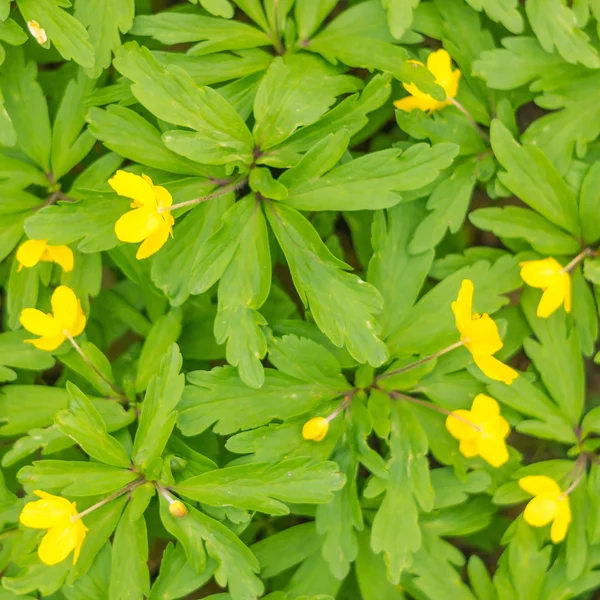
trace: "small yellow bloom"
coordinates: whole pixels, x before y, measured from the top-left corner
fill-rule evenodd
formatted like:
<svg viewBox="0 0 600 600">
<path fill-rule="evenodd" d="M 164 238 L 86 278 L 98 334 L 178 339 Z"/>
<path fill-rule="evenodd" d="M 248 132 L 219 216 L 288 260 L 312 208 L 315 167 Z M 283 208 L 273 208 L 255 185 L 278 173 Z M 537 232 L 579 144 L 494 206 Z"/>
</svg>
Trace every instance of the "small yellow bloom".
<svg viewBox="0 0 600 600">
<path fill-rule="evenodd" d="M 446 99 L 442 101 L 436 100 L 428 94 L 421 92 L 415 84 L 403 84 L 404 88 L 411 95 L 394 102 L 395 108 L 409 112 L 415 109 L 430 112 L 441 109 L 451 104 L 457 94 L 459 82 L 461 75 L 460 70 L 452 70 L 451 56 L 445 50 L 441 49 L 429 54 L 427 61 L 427 68 L 435 77 L 435 82 L 443 88 L 446 93 Z M 415 64 L 422 65 L 421 61 L 409 61 Z"/>
<path fill-rule="evenodd" d="M 571 312 L 571 277 L 555 259 L 550 257 L 542 260 L 528 261 L 520 263 L 521 271 L 521 277 L 526 284 L 532 287 L 543 289 L 543 294 L 537 309 L 537 317 L 547 318 L 563 304 L 567 313 Z"/>
<path fill-rule="evenodd" d="M 76 519 L 77 513 L 76 503 L 71 503 L 67 499 L 38 490 L 33 492 L 40 500 L 27 503 L 20 514 L 20 522 L 27 527 L 37 529 L 47 529 L 38 549 L 38 556 L 43 563 L 50 566 L 60 563 L 74 550 L 73 565 L 77 562 L 87 530 L 81 519 Z"/>
<path fill-rule="evenodd" d="M 467 458 L 479 456 L 494 467 L 500 467 L 508 461 L 509 455 L 505 440 L 510 432 L 510 427 L 507 421 L 501 416 L 499 406 L 495 399 L 484 394 L 479 394 L 474 399 L 471 410 L 457 410 L 447 417 L 446 426 L 451 435 L 460 441 L 459 450 Z"/>
<path fill-rule="evenodd" d="M 321 417 L 317 417 L 311 419 L 304 424 L 302 431 L 303 438 L 306 440 L 312 440 L 318 442 L 323 440 L 327 434 L 329 427 L 329 423 L 326 418 Z"/>
<path fill-rule="evenodd" d="M 19 246 L 16 256 L 19 265 L 18 272 L 24 267 L 31 268 L 41 261 L 46 262 L 54 262 L 60 265 L 65 272 L 72 271 L 74 264 L 74 256 L 72 251 L 69 247 L 64 245 L 54 246 L 48 244 L 46 240 L 28 240 Z"/>
<path fill-rule="evenodd" d="M 525 521 L 530 525 L 536 527 L 542 527 L 552 522 L 550 534 L 552 542 L 557 543 L 565 538 L 572 517 L 568 495 L 561 492 L 559 485 L 552 478 L 545 476 L 527 476 L 519 480 L 519 486 L 525 491 L 535 496 L 527 505 L 524 514 Z"/>
<path fill-rule="evenodd" d="M 27 24 L 29 30 L 32 35 L 41 46 L 46 43 L 48 39 L 47 35 L 45 31 L 39 24 L 36 20 L 31 20 L 27 22 Z"/>
<path fill-rule="evenodd" d="M 115 233 L 120 241 L 131 243 L 141 243 L 136 254 L 136 259 L 144 259 L 154 254 L 165 244 L 172 232 L 174 219 L 170 211 L 164 210 L 172 205 L 172 196 L 163 186 L 155 186 L 150 178 L 145 175 L 140 176 L 120 170 L 107 183 L 120 195 L 134 200 L 130 205 L 133 210 L 126 213 L 118 219 L 115 225 Z"/>
<path fill-rule="evenodd" d="M 46 314 L 37 309 L 29 308 L 23 310 L 20 317 L 21 325 L 30 332 L 41 337 L 36 339 L 25 340 L 41 350 L 53 351 L 61 345 L 68 335 L 75 337 L 85 329 L 86 319 L 79 301 L 72 290 L 66 286 L 60 286 L 55 289 L 51 299 L 52 313 Z"/>
<path fill-rule="evenodd" d="M 176 518 L 182 518 L 188 514 L 187 508 L 183 502 L 176 500 L 169 505 L 169 511 L 172 516 Z"/>
<path fill-rule="evenodd" d="M 492 356 L 503 347 L 496 323 L 486 314 L 472 314 L 472 302 L 474 290 L 472 281 L 465 279 L 462 283 L 457 299 L 451 306 L 454 314 L 457 328 L 466 347 L 472 355 L 475 363 L 487 377 L 510 384 L 519 376 L 517 372 Z"/>
</svg>

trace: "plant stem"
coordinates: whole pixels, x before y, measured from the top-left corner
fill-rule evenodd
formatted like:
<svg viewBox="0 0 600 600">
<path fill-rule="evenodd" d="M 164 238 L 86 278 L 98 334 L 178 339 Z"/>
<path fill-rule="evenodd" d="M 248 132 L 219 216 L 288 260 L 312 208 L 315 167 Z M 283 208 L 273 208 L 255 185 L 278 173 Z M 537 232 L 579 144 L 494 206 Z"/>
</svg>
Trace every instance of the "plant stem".
<svg viewBox="0 0 600 600">
<path fill-rule="evenodd" d="M 569 272 L 582 260 L 586 257 L 592 255 L 593 251 L 589 248 L 586 248 L 581 252 L 572 260 L 565 266 L 560 270 L 563 272 Z"/>
<path fill-rule="evenodd" d="M 247 177 L 245 175 L 244 177 L 233 182 L 229 185 L 223 187 L 205 196 L 172 205 L 168 207 L 159 207 L 158 210 L 159 213 L 168 211 L 172 211 L 181 208 L 201 203 L 213 199 L 217 198 L 230 192 L 235 191 L 245 185 L 247 181 Z"/>
<path fill-rule="evenodd" d="M 79 345 L 67 330 L 64 330 L 63 333 L 69 341 L 76 351 L 83 359 L 86 363 L 102 380 L 110 386 L 110 387 L 119 397 L 124 398 L 123 391 L 118 388 L 97 368 L 87 356 Z"/>
<path fill-rule="evenodd" d="M 355 388 L 347 393 L 342 401 L 336 409 L 328 416 L 324 418 L 328 423 L 338 416 L 341 412 L 349 406 L 351 400 L 358 391 L 359 390 Z"/>
<path fill-rule="evenodd" d="M 128 484 L 85 510 L 79 513 L 75 516 L 70 518 L 72 522 L 80 519 L 101 507 L 115 499 L 131 491 L 145 483 L 145 479 L 142 477 Z"/>
<path fill-rule="evenodd" d="M 454 106 L 467 118 L 470 123 L 482 138 L 482 139 L 488 143 L 490 142 L 490 138 L 476 122 L 471 115 L 458 101 L 453 98 L 451 101 Z"/>
<path fill-rule="evenodd" d="M 584 453 L 579 455 L 576 462 L 575 466 L 572 472 L 574 476 L 574 480 L 564 492 L 562 492 L 561 497 L 563 498 L 567 496 L 574 491 L 581 481 L 585 472 L 585 468 L 587 464 L 588 459 L 588 455 Z"/>
<path fill-rule="evenodd" d="M 450 416 L 481 432 L 482 428 L 458 415 L 453 412 L 426 401 L 409 396 L 396 391 L 392 391 L 380 390 L 387 393 L 391 398 L 396 399 L 405 400 L 424 407 L 428 408 L 446 416 Z"/>
<path fill-rule="evenodd" d="M 388 378 L 410 370 L 422 365 L 464 345 L 465 341 L 461 340 L 433 354 L 425 357 L 415 362 L 389 372 L 381 374 L 375 377 L 374 380 L 376 382 L 382 379 Z"/>
</svg>

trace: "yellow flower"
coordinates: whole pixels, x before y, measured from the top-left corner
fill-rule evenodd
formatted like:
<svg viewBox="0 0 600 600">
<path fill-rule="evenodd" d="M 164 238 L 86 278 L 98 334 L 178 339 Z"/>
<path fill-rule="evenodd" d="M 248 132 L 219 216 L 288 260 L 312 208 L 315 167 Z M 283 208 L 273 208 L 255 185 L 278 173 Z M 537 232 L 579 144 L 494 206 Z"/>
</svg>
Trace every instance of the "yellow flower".
<svg viewBox="0 0 600 600">
<path fill-rule="evenodd" d="M 169 504 L 169 511 L 172 516 L 176 518 L 182 518 L 188 514 L 187 508 L 183 502 L 177 500 Z"/>
<path fill-rule="evenodd" d="M 528 261 L 520 263 L 521 271 L 521 277 L 526 284 L 535 288 L 540 288 L 544 291 L 537 309 L 537 317 L 547 318 L 563 304 L 567 313 L 571 312 L 571 281 L 570 274 L 563 269 L 562 265 L 553 258 L 547 258 L 542 260 Z"/>
<path fill-rule="evenodd" d="M 74 258 L 72 250 L 68 246 L 62 245 L 56 246 L 48 245 L 47 240 L 28 240 L 19 246 L 16 256 L 19 265 L 18 272 L 24 267 L 31 268 L 41 261 L 46 262 L 54 262 L 60 265 L 65 272 L 72 271 L 74 264 Z"/>
<path fill-rule="evenodd" d="M 415 84 L 403 84 L 404 88 L 411 95 L 394 102 L 396 108 L 409 112 L 415 109 L 430 112 L 441 109 L 451 104 L 457 94 L 459 82 L 461 75 L 460 70 L 452 70 L 451 56 L 445 50 L 441 49 L 430 54 L 427 60 L 427 68 L 435 77 L 435 82 L 443 88 L 446 93 L 446 99 L 443 101 L 436 100 L 428 94 L 421 92 Z M 413 64 L 422 65 L 421 61 L 411 61 Z"/>
<path fill-rule="evenodd" d="M 86 318 L 82 310 L 81 304 L 71 289 L 65 286 L 60 286 L 55 289 L 51 299 L 52 313 L 46 314 L 37 309 L 29 308 L 23 310 L 20 317 L 21 325 L 30 332 L 41 337 L 36 339 L 25 340 L 41 350 L 52 351 L 59 347 L 68 336 L 75 337 L 84 330 L 86 323 Z"/>
<path fill-rule="evenodd" d="M 62 562 L 74 549 L 73 564 L 77 562 L 87 530 L 81 519 L 74 519 L 77 515 L 76 503 L 71 503 L 67 499 L 38 490 L 33 492 L 40 500 L 27 503 L 20 514 L 20 522 L 27 527 L 37 529 L 47 529 L 38 549 L 38 556 L 43 563 L 50 566 Z"/>
<path fill-rule="evenodd" d="M 27 22 L 27 24 L 29 30 L 32 35 L 41 46 L 46 43 L 48 39 L 47 35 L 45 31 L 39 24 L 36 20 L 31 20 Z"/>
<path fill-rule="evenodd" d="M 130 205 L 133 210 L 126 213 L 118 219 L 115 225 L 115 233 L 120 241 L 131 243 L 142 242 L 137 251 L 136 258 L 141 260 L 155 254 L 165 244 L 172 232 L 172 227 L 174 219 L 170 211 L 164 209 L 172 205 L 172 198 L 169 192 L 162 186 L 155 186 L 150 178 L 145 175 L 140 176 L 120 170 L 108 182 L 113 189 L 120 195 L 134 200 Z"/>
<path fill-rule="evenodd" d="M 473 356 L 474 361 L 484 374 L 491 379 L 502 381 L 507 384 L 511 384 L 518 376 L 517 372 L 494 357 L 493 354 L 499 351 L 503 346 L 496 323 L 486 314 L 472 314 L 472 303 L 474 288 L 471 280 L 463 280 L 456 302 L 451 303 L 457 327 L 465 346 Z"/>
<path fill-rule="evenodd" d="M 545 476 L 527 476 L 519 479 L 519 486 L 525 491 L 535 496 L 528 504 L 524 512 L 524 519 L 530 525 L 536 527 L 542 527 L 552 522 L 550 534 L 552 542 L 557 543 L 565 538 L 572 517 L 568 495 L 561 492 L 559 485 L 552 478 Z"/>
<path fill-rule="evenodd" d="M 311 419 L 304 424 L 302 431 L 303 438 L 306 440 L 312 440 L 318 442 L 323 440 L 327 434 L 329 427 L 329 423 L 327 419 L 322 417 L 317 417 Z"/>
<path fill-rule="evenodd" d="M 459 450 L 467 458 L 479 456 L 494 467 L 499 467 L 508 461 L 509 455 L 505 440 L 510 432 L 510 427 L 507 421 L 501 416 L 499 406 L 495 399 L 484 394 L 479 394 L 474 399 L 471 410 L 457 410 L 447 417 L 446 426 L 451 435 L 460 441 Z"/>
</svg>

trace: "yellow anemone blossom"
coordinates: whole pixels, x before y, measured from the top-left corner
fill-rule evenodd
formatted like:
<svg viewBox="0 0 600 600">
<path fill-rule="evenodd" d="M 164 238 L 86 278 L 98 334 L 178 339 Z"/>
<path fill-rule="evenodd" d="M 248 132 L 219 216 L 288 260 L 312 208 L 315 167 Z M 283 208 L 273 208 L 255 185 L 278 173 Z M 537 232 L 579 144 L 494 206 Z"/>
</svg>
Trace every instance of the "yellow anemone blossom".
<svg viewBox="0 0 600 600">
<path fill-rule="evenodd" d="M 49 245 L 46 240 L 28 240 L 19 246 L 16 255 L 17 260 L 19 263 L 19 271 L 24 267 L 31 268 L 41 261 L 46 262 L 54 262 L 60 265 L 65 272 L 72 271 L 74 264 L 74 256 L 72 251 L 68 246 L 62 245 L 57 246 Z"/>
<path fill-rule="evenodd" d="M 537 309 L 537 317 L 547 318 L 563 304 L 567 313 L 571 312 L 571 277 L 555 259 L 550 257 L 542 260 L 528 261 L 520 263 L 521 271 L 521 277 L 526 284 L 532 287 L 543 289 L 543 294 Z"/>
<path fill-rule="evenodd" d="M 510 432 L 510 427 L 507 421 L 501 416 L 498 402 L 493 398 L 484 394 L 480 394 L 475 397 L 470 410 L 457 410 L 447 417 L 446 426 L 451 435 L 460 441 L 459 450 L 467 458 L 479 456 L 494 467 L 500 467 L 508 461 L 509 455 L 505 440 Z"/>
<path fill-rule="evenodd" d="M 303 438 L 306 440 L 310 440 L 318 442 L 323 440 L 327 434 L 329 427 L 329 423 L 327 419 L 322 417 L 317 417 L 311 419 L 304 424 L 302 431 Z"/>
<path fill-rule="evenodd" d="M 68 286 L 60 286 L 55 289 L 51 299 L 52 313 L 46 314 L 37 309 L 29 308 L 23 310 L 20 317 L 20 321 L 23 327 L 30 332 L 41 337 L 36 339 L 25 340 L 41 350 L 52 351 L 59 347 L 68 336 L 75 337 L 84 330 L 86 323 L 86 318 L 83 312 L 80 302 L 73 291 Z"/>
<path fill-rule="evenodd" d="M 530 525 L 536 527 L 542 527 L 552 522 L 550 534 L 552 542 L 557 543 L 565 538 L 569 525 L 572 518 L 568 494 L 562 493 L 558 483 L 548 476 L 527 476 L 519 479 L 519 486 L 534 497 L 528 504 L 524 512 L 524 519 Z"/>
<path fill-rule="evenodd" d="M 476 313 L 472 315 L 472 304 L 474 289 L 472 281 L 465 279 L 462 283 L 457 299 L 451 306 L 455 317 L 456 325 L 465 346 L 473 356 L 474 361 L 484 374 L 489 378 L 511 384 L 518 376 L 517 372 L 497 359 L 493 355 L 503 347 L 503 343 L 500 337 L 496 323 L 486 314 L 480 315 Z"/>
<path fill-rule="evenodd" d="M 87 530 L 81 519 L 76 518 L 78 513 L 76 507 L 76 503 L 71 503 L 67 499 L 38 490 L 33 492 L 40 500 L 27 503 L 20 514 L 20 522 L 27 527 L 37 529 L 47 529 L 38 549 L 38 556 L 43 563 L 50 566 L 62 562 L 74 549 L 73 564 L 77 562 Z"/>
<path fill-rule="evenodd" d="M 120 195 L 128 198 L 133 201 L 130 205 L 134 210 L 127 212 L 118 219 L 115 225 L 115 233 L 120 241 L 131 243 L 137 243 L 142 242 L 137 251 L 136 258 L 141 260 L 154 254 L 165 244 L 172 232 L 174 218 L 169 210 L 164 210 L 172 205 L 172 195 L 163 187 L 154 185 L 150 177 L 144 175 L 140 176 L 120 170 L 107 183 Z"/>
<path fill-rule="evenodd" d="M 457 93 L 461 74 L 460 70 L 452 70 L 451 58 L 447 51 L 441 49 L 429 54 L 427 61 L 427 68 L 435 77 L 435 82 L 443 88 L 446 94 L 446 99 L 442 101 L 435 100 L 431 95 L 422 92 L 415 84 L 403 84 L 404 88 L 411 95 L 394 102 L 395 108 L 409 112 L 416 109 L 428 112 L 439 110 L 451 104 Z M 422 65 L 421 61 L 411 61 L 413 64 Z"/>
<path fill-rule="evenodd" d="M 45 31 L 36 20 L 31 20 L 27 22 L 27 24 L 29 30 L 32 35 L 41 46 L 46 43 L 48 39 L 47 35 Z"/>
</svg>

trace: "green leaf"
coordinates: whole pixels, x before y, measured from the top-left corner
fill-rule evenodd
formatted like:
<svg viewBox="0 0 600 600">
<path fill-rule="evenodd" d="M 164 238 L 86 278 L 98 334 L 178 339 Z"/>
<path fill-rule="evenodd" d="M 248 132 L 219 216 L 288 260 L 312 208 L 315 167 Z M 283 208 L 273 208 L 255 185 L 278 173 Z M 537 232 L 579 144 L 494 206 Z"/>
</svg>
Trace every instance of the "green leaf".
<svg viewBox="0 0 600 600">
<path fill-rule="evenodd" d="M 218 344 L 226 343 L 226 355 L 228 363 L 238 367 L 242 381 L 252 387 L 260 387 L 264 382 L 264 371 L 260 361 L 266 355 L 267 345 L 261 326 L 266 325 L 266 321 L 258 311 L 267 299 L 271 284 L 271 263 L 267 227 L 259 202 L 255 200 L 253 212 L 240 235 L 237 249 L 221 278 L 218 291 L 218 310 L 214 325 L 215 338 Z"/>
<path fill-rule="evenodd" d="M 382 0 L 382 5 L 387 11 L 387 19 L 390 30 L 392 34 L 396 39 L 400 39 L 411 26 L 413 19 L 413 11 L 419 6 L 420 0 Z"/>
<path fill-rule="evenodd" d="M 105 543 L 88 573 L 73 583 L 68 583 L 63 587 L 62 592 L 68 600 L 103 600 L 108 598 L 108 586 L 110 578 L 111 558 L 111 546 Z"/>
<path fill-rule="evenodd" d="M 101 462 L 118 467 L 129 468 L 131 464 L 131 460 L 122 445 L 113 437 L 107 433 L 106 425 L 97 410 L 87 397 L 74 385 L 68 382 L 67 391 L 70 397 L 67 410 L 59 412 L 55 417 L 55 421 L 60 431 L 75 440 L 87 454 Z"/>
<path fill-rule="evenodd" d="M 116 68 L 133 82 L 131 89 L 135 97 L 154 115 L 168 123 L 191 128 L 193 132 L 179 130 L 168 132 L 162 137 L 168 148 L 195 161 L 207 164 L 223 164 L 231 162 L 251 163 L 253 139 L 245 123 L 233 108 L 217 91 L 205 86 L 197 86 L 186 72 L 176 66 L 162 67 L 147 49 L 130 42 L 123 46 L 114 61 Z"/>
<path fill-rule="evenodd" d="M 94 49 L 90 42 L 88 33 L 83 24 L 66 11 L 61 9 L 65 4 L 59 0 L 18 0 L 17 4 L 25 21 L 36 20 L 45 31 L 48 37 L 58 50 L 65 60 L 73 60 L 85 68 L 91 68 L 94 64 Z"/>
<path fill-rule="evenodd" d="M 148 554 L 148 542 L 145 519 L 142 515 L 134 521 L 132 511 L 133 504 L 129 503 L 122 514 L 116 529 L 112 546 L 112 557 L 111 574 L 109 588 L 109 600 L 125 600 L 142 598 L 148 595 L 150 590 L 150 579 L 147 566 Z"/>
<path fill-rule="evenodd" d="M 205 584 L 213 576 L 214 566 L 210 565 L 200 574 L 194 569 L 186 557 L 184 546 L 180 543 L 175 545 L 169 543 L 165 549 L 161 561 L 161 566 L 159 574 L 155 580 L 150 591 L 149 600 L 174 600 L 188 595 Z"/>
<path fill-rule="evenodd" d="M 3 67 L 0 85 L 4 99 L 4 106 L 11 120 L 15 130 L 19 146 L 27 155 L 36 164 L 46 173 L 50 171 L 51 129 L 47 103 L 41 88 L 37 81 L 37 69 L 34 62 L 26 62 L 23 53 L 20 49 L 14 49 L 9 52 L 9 59 Z M 23 103 L 23 98 L 27 98 L 27 102 Z"/>
<path fill-rule="evenodd" d="M 21 369 L 43 371 L 51 368 L 55 362 L 53 357 L 45 351 L 39 350 L 32 345 L 24 343 L 25 339 L 30 338 L 31 334 L 23 330 L 18 331 L 0 333 L 0 365 Z M 14 377 L 16 379 L 16 373 L 12 372 Z"/>
<path fill-rule="evenodd" d="M 443 180 L 434 190 L 427 203 L 427 208 L 431 211 L 415 231 L 413 239 L 409 247 L 411 253 L 420 253 L 436 246 L 444 237 L 448 231 L 454 235 L 462 226 L 467 213 L 476 182 L 476 175 L 477 163 L 469 161 L 460 165 L 455 168 L 449 178 Z M 423 184 L 429 183 L 426 179 Z"/>
<path fill-rule="evenodd" d="M 92 68 L 88 69 L 88 75 L 92 78 L 98 78 L 103 70 L 109 67 L 111 63 L 111 53 L 117 51 L 121 44 L 119 32 L 123 34 L 127 33 L 132 26 L 135 12 L 135 0 L 86 0 L 85 2 L 77 1 L 75 16 L 81 23 L 87 27 L 90 41 L 94 49 L 94 63 Z"/>
<path fill-rule="evenodd" d="M 348 266 L 333 257 L 309 222 L 299 213 L 286 205 L 267 205 L 267 215 L 272 228 L 285 254 L 296 287 L 305 306 L 309 306 L 316 323 L 336 346 L 346 345 L 349 352 L 357 361 L 379 366 L 387 360 L 388 353 L 384 343 L 377 337 L 380 329 L 373 315 L 382 311 L 382 300 L 377 290 L 354 275 L 342 271 Z M 344 298 L 343 305 L 336 301 L 340 298 Z"/>
<path fill-rule="evenodd" d="M 66 354 L 60 354 L 60 361 L 69 368 L 82 376 L 93 385 L 95 389 L 105 396 L 110 396 L 115 393 L 115 389 L 108 381 L 114 384 L 114 379 L 111 365 L 107 357 L 94 345 L 87 341 L 80 344 L 81 349 L 91 364 L 91 366 L 74 348 Z M 106 379 L 100 376 L 95 369 L 97 369 Z"/>
<path fill-rule="evenodd" d="M 173 353 L 173 344 L 180 335 L 182 326 L 182 317 L 181 310 L 176 308 L 171 310 L 166 314 L 160 317 L 153 325 L 144 343 L 139 359 L 135 383 L 135 390 L 139 393 L 147 389 L 152 378 L 160 369 L 164 360 L 165 353 Z M 174 354 L 170 356 L 175 360 Z"/>
<path fill-rule="evenodd" d="M 573 234 L 579 234 L 580 228 L 577 210 L 577 200 L 572 191 L 544 154 L 536 147 L 529 145 L 520 145 L 512 137 L 509 131 L 496 119 L 491 125 L 491 141 L 496 157 L 506 171 L 498 174 L 499 180 L 522 200 L 550 221 Z"/>
<path fill-rule="evenodd" d="M 134 464 L 141 469 L 147 469 L 154 460 L 160 457 L 168 441 L 178 415 L 174 410 L 180 399 L 184 384 L 184 376 L 179 373 L 182 363 L 182 359 L 177 345 L 173 343 L 168 348 L 147 388 L 132 453 Z"/>
<path fill-rule="evenodd" d="M 285 503 L 325 504 L 333 498 L 333 492 L 344 485 L 345 477 L 340 473 L 338 465 L 332 462 L 311 463 L 310 459 L 299 457 L 273 464 L 265 463 L 253 463 L 210 471 L 179 483 L 173 489 L 178 493 L 188 498 L 213 506 L 233 506 L 239 508 L 259 511 L 275 515 L 283 515 L 291 512 Z"/>
<path fill-rule="evenodd" d="M 413 554 L 421 548 L 422 539 L 417 506 L 413 491 L 414 483 L 409 468 L 412 452 L 411 443 L 407 435 L 406 426 L 401 420 L 398 410 L 393 410 L 391 435 L 390 439 L 391 459 L 388 466 L 389 478 L 385 485 L 385 496 L 373 522 L 371 537 L 371 547 L 376 554 L 383 552 L 388 578 L 392 583 L 397 584 L 403 571 L 410 567 Z"/>
<path fill-rule="evenodd" d="M 192 507 L 188 507 L 188 515 L 180 520 L 169 514 L 167 501 L 160 497 L 160 514 L 163 526 L 184 545 L 188 561 L 195 567 L 197 572 L 204 571 L 205 557 L 204 545 L 209 556 L 216 561 L 215 579 L 220 586 L 228 585 L 232 600 L 255 600 L 264 590 L 263 583 L 254 575 L 259 569 L 258 561 L 252 553 L 229 528 Z"/>
<path fill-rule="evenodd" d="M 318 29 L 325 19 L 337 4 L 336 0 L 322 0 L 316 4 L 311 0 L 296 0 L 294 7 L 295 12 L 294 15 L 298 30 L 298 36 L 300 45 L 305 44 L 314 32 Z"/>
<path fill-rule="evenodd" d="M 583 238 L 586 244 L 592 244 L 600 240 L 600 193 L 599 189 L 600 181 L 600 162 L 596 162 L 590 168 L 582 183 L 579 202 L 579 207 L 580 221 L 583 233 Z"/>
<path fill-rule="evenodd" d="M 255 126 L 253 132 L 257 147 L 262 151 L 268 150 L 286 140 L 300 127 L 312 124 L 322 116 L 341 94 L 355 92 L 360 88 L 360 81 L 353 77 L 339 74 L 336 70 L 319 58 L 308 55 L 297 54 L 275 59 L 267 71 L 258 89 L 254 105 Z"/>
<path fill-rule="evenodd" d="M 190 385 L 186 385 L 179 409 L 178 425 L 184 435 L 196 435 L 215 423 L 214 432 L 221 434 L 229 434 L 242 430 L 250 429 L 267 423 L 274 419 L 282 420 L 305 413 L 320 402 L 341 396 L 349 385 L 339 387 L 310 380 L 304 380 L 269 368 L 265 368 L 265 382 L 260 389 L 250 388 L 243 383 L 237 374 L 237 370 L 231 367 L 218 367 L 209 372 L 197 371 L 188 374 L 188 381 Z"/>
<path fill-rule="evenodd" d="M 53 423 L 54 415 L 59 411 L 67 408 L 69 395 L 65 389 L 47 386 L 25 385 L 13 385 L 3 387 L 0 391 L 0 435 L 7 437 L 12 437 L 27 433 L 30 429 L 49 426 Z M 121 405 L 115 402 L 110 402 L 103 398 L 91 398 L 92 403 L 101 415 L 109 431 L 113 431 L 129 424 L 136 416 L 132 413 L 127 413 Z"/>
<path fill-rule="evenodd" d="M 532 289 L 526 289 L 522 296 L 522 306 L 528 321 L 538 341 L 531 339 L 525 340 L 524 349 L 536 367 L 546 387 L 563 413 L 574 426 L 578 423 L 583 409 L 585 393 L 585 384 L 584 367 L 579 345 L 579 337 L 576 329 L 568 327 L 563 311 L 558 311 L 546 319 L 538 319 L 535 314 L 540 294 Z"/>
<path fill-rule="evenodd" d="M 299 184 L 289 186 L 289 197 L 283 202 L 300 210 L 357 210 L 386 208 L 397 204 L 402 198 L 399 192 L 417 189 L 431 182 L 439 175 L 439 171 L 450 166 L 459 148 L 453 144 L 441 144 L 431 147 L 425 144 L 416 144 L 404 153 L 400 150 L 390 149 L 372 153 L 355 159 L 333 169 L 324 175 L 317 173 Z M 297 169 L 303 169 L 307 163 L 317 159 L 310 151 L 298 165 Z M 324 151 L 329 148 L 315 148 L 313 152 Z"/>
<path fill-rule="evenodd" d="M 590 44 L 589 38 L 582 30 L 577 27 L 575 15 L 571 9 L 559 0 L 528 0 L 525 7 L 530 24 L 541 45 L 547 52 L 552 53 L 555 49 L 567 62 L 583 64 L 589 68 L 599 68 L 600 60 L 596 49 Z"/>
<path fill-rule="evenodd" d="M 404 83 L 413 83 L 425 93 L 431 94 L 435 99 L 443 100 L 445 96 L 443 89 L 435 83 L 433 75 L 425 67 L 407 63 L 408 55 L 404 49 L 393 44 L 394 39 L 389 32 L 385 13 L 379 0 L 368 0 L 345 10 L 330 23 L 315 37 L 305 44 L 307 50 L 318 53 L 334 64 L 340 62 L 353 67 L 379 70 L 389 72 Z"/>
<path fill-rule="evenodd" d="M 138 15 L 135 19 L 132 34 L 138 36 L 151 36 L 164 44 L 169 45 L 192 42 L 201 42 L 190 48 L 190 54 L 197 56 L 203 56 L 223 51 L 232 51 L 271 45 L 271 40 L 267 35 L 254 27 L 245 23 L 233 20 L 227 21 L 222 19 L 191 14 L 171 12 L 165 12 L 153 15 Z"/>
<path fill-rule="evenodd" d="M 250 172 L 249 181 L 249 185 L 252 190 L 264 197 L 269 199 L 280 200 L 286 199 L 288 195 L 288 191 L 283 184 L 273 178 L 270 169 L 259 167 L 254 169 Z"/>
<path fill-rule="evenodd" d="M 90 496 L 107 495 L 138 479 L 139 475 L 129 470 L 95 462 L 77 461 L 45 460 L 43 461 L 34 461 L 32 465 L 24 466 L 19 472 L 19 480 L 23 485 L 24 489 L 30 493 L 37 489 L 55 492 L 69 496 Z"/>
<path fill-rule="evenodd" d="M 528 209 L 516 206 L 506 206 L 502 208 L 494 207 L 477 209 L 469 215 L 469 219 L 477 228 L 487 231 L 491 231 L 501 238 L 515 238 L 522 239 L 529 243 L 533 249 L 543 254 L 556 255 L 567 255 L 577 253 L 579 246 L 577 240 L 536 212 Z M 586 222 L 582 220 L 582 224 Z"/>
<path fill-rule="evenodd" d="M 202 166 L 177 154 L 166 147 L 161 137 L 161 133 L 143 117 L 128 108 L 116 105 L 111 105 L 105 110 L 97 108 L 91 108 L 87 116 L 90 132 L 108 148 L 124 157 L 141 164 L 172 173 L 206 176 L 210 174 L 208 168 Z"/>
<path fill-rule="evenodd" d="M 474 9 L 478 11 L 485 11 L 489 18 L 496 23 L 501 23 L 507 29 L 514 34 L 518 34 L 522 32 L 524 27 L 523 19 L 518 9 L 519 4 L 518 0 L 467 0 L 468 4 Z"/>
</svg>

